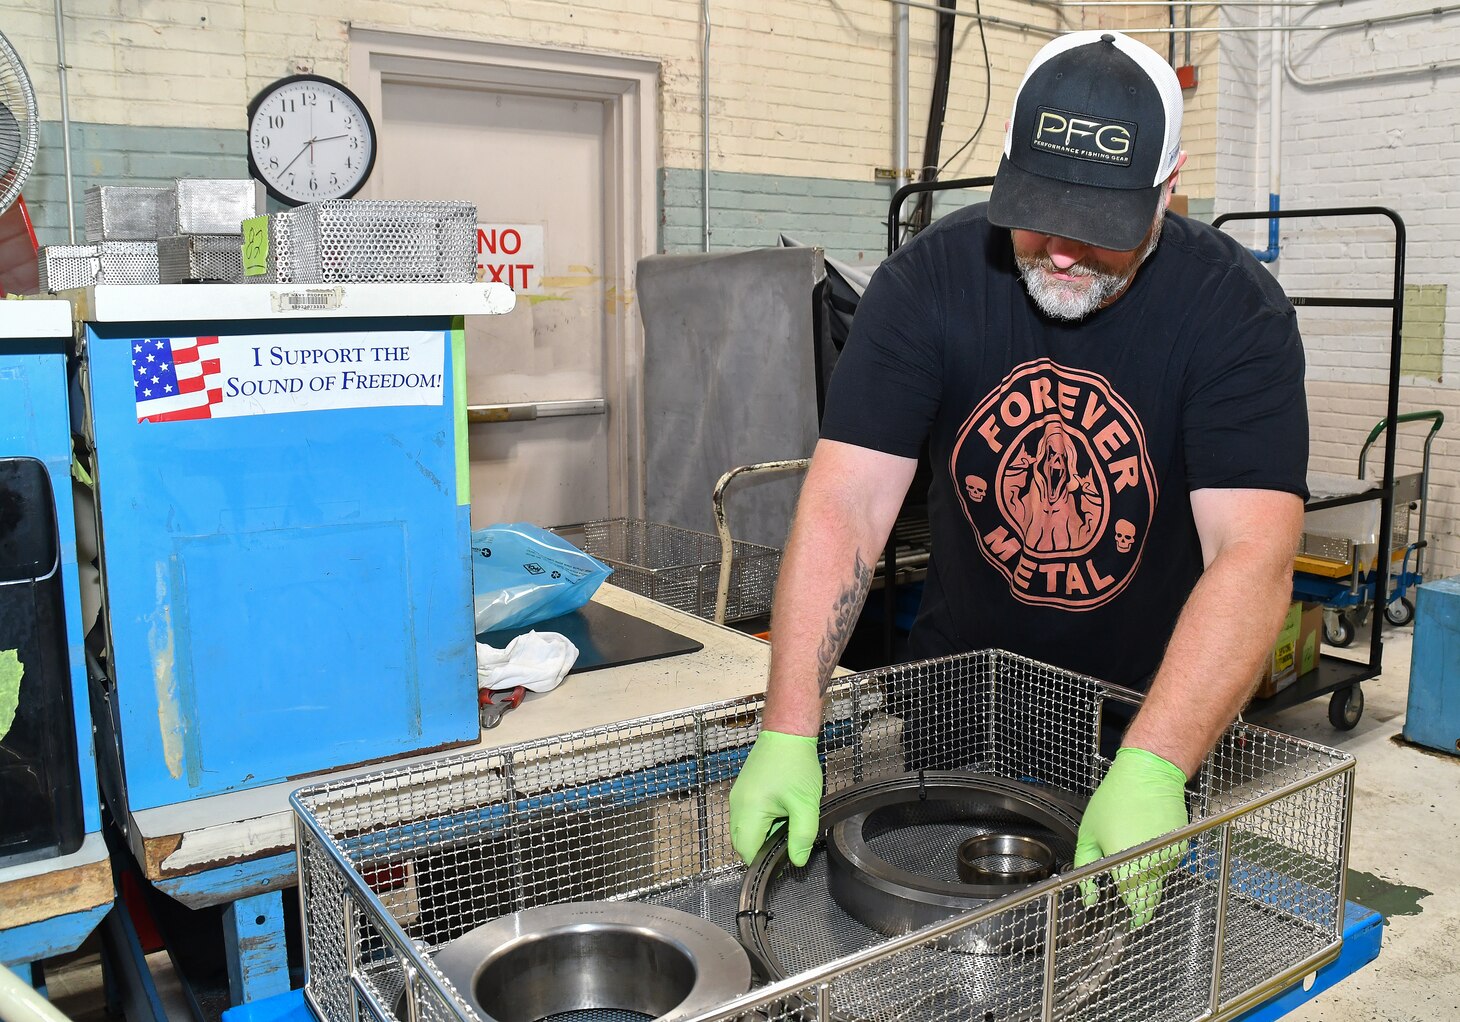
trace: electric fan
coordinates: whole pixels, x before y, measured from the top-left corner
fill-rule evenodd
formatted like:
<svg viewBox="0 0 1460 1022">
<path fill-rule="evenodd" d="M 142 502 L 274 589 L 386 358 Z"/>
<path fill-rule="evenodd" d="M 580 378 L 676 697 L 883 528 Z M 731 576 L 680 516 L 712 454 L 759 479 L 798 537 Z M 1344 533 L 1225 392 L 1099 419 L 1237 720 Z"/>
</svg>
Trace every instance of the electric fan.
<svg viewBox="0 0 1460 1022">
<path fill-rule="evenodd" d="M 0 214 L 8 209 L 15 201 L 34 164 L 38 142 L 38 127 L 36 98 L 29 78 L 16 52 L 4 35 L 0 32 Z"/>
<path fill-rule="evenodd" d="M 0 295 L 32 293 L 40 288 L 36 236 L 19 192 L 32 169 L 38 146 L 37 103 L 28 75 L 8 40 L 0 33 Z"/>
</svg>

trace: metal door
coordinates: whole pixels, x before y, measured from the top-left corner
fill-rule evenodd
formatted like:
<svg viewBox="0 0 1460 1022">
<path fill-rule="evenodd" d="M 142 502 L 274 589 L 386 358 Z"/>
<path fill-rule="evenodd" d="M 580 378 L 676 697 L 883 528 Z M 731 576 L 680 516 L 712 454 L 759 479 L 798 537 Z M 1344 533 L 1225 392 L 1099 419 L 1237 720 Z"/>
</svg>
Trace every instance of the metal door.
<svg viewBox="0 0 1460 1022">
<path fill-rule="evenodd" d="M 610 104 L 599 98 L 511 91 L 481 83 L 437 84 L 386 79 L 381 82 L 380 151 L 371 194 L 389 198 L 469 200 L 477 204 L 483 275 L 509 283 L 518 293 L 518 307 L 508 316 L 468 318 L 466 336 L 467 401 L 474 414 L 469 429 L 472 527 L 498 522 L 529 521 L 548 526 L 605 517 L 613 513 L 611 473 L 624 471 L 623 455 L 611 439 L 604 365 L 621 357 L 609 317 L 615 313 L 610 254 L 618 250 L 605 192 Z"/>
</svg>

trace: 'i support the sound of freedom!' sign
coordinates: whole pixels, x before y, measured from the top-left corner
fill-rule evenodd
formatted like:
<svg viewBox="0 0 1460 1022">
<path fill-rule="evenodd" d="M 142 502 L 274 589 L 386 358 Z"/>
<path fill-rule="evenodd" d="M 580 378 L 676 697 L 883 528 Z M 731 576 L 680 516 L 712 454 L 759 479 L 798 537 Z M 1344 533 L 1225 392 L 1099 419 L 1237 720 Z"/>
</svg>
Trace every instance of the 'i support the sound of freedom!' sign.
<svg viewBox="0 0 1460 1022">
<path fill-rule="evenodd" d="M 136 338 L 130 341 L 132 369 L 138 423 L 256 415 L 315 410 L 412 405 L 441 405 L 444 399 L 445 333 L 441 331 L 401 331 Z"/>
</svg>

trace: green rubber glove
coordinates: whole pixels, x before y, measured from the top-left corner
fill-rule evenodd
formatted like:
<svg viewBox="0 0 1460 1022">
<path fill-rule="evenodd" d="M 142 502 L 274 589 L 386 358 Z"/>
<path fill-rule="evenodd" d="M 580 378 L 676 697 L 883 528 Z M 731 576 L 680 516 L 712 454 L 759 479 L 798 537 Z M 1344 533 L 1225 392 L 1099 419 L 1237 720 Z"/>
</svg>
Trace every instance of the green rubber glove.
<svg viewBox="0 0 1460 1022">
<path fill-rule="evenodd" d="M 1078 868 L 1188 825 L 1184 772 L 1169 761 L 1140 748 L 1121 748 L 1089 802 L 1080 824 L 1073 865 Z M 1158 850 L 1111 871 L 1118 892 L 1132 914 L 1131 929 L 1143 926 L 1151 920 L 1160 901 L 1162 881 L 1186 853 L 1186 842 Z M 1081 883 L 1084 906 L 1093 909 L 1097 900 L 1096 884 L 1088 880 Z"/>
<path fill-rule="evenodd" d="M 794 865 L 801 866 L 806 863 L 817 834 L 823 779 L 816 738 L 762 730 L 752 748 L 729 795 L 731 841 L 735 850 L 748 865 L 758 854 L 772 826 L 780 819 L 788 819 L 788 855 Z"/>
</svg>

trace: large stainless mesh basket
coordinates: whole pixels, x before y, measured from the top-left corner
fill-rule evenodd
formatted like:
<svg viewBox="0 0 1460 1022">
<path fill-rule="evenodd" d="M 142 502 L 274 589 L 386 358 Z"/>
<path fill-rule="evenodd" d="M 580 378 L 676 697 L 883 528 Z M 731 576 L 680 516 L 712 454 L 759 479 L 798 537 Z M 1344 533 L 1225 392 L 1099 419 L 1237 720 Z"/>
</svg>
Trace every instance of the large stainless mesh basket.
<svg viewBox="0 0 1460 1022">
<path fill-rule="evenodd" d="M 1231 1018 L 1337 955 L 1340 945 L 1354 760 L 1341 753 L 1240 722 L 1228 729 L 1188 790 L 1192 825 L 1104 864 L 1069 870 L 971 912 L 899 937 L 807 930 L 800 972 L 751 992 L 703 1019 L 859 1019 L 1063 1019 L 1179 1022 Z M 324 1021 L 475 1018 L 432 963 L 433 952 L 477 925 L 524 908 L 567 901 L 634 900 L 692 912 L 734 933 L 744 870 L 729 844 L 727 794 L 758 730 L 761 700 L 754 696 L 303 789 L 294 795 L 308 970 L 306 997 Z M 996 650 L 847 676 L 834 684 L 820 741 L 828 792 L 917 769 L 962 770 L 1088 797 L 1108 766 L 1097 751 L 1102 708 L 1128 693 Z M 1168 879 L 1156 921 L 1129 934 L 1113 972 L 1090 959 L 1130 917 L 1113 897 L 1075 923 L 1079 880 L 1103 880 L 1108 867 L 1163 847 L 1189 847 Z M 999 933 L 997 956 L 960 954 L 960 931 Z M 826 896 L 808 883 L 808 902 Z"/>
<path fill-rule="evenodd" d="M 614 568 L 612 584 L 690 614 L 713 620 L 722 557 L 720 540 L 716 536 L 675 526 L 636 519 L 605 519 L 554 530 L 588 553 Z M 774 548 L 736 540 L 732 546 L 732 568 L 725 620 L 732 622 L 768 615 L 778 574 L 781 552 Z"/>
<path fill-rule="evenodd" d="M 332 283 L 361 281 L 434 282 L 469 282 L 475 279 L 476 256 L 475 237 L 476 208 L 471 203 L 341 199 L 307 204 L 292 212 L 292 254 L 295 263 L 293 281 L 299 283 Z"/>
</svg>

